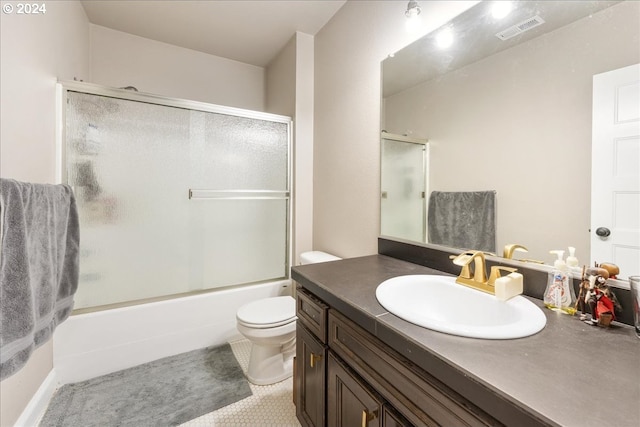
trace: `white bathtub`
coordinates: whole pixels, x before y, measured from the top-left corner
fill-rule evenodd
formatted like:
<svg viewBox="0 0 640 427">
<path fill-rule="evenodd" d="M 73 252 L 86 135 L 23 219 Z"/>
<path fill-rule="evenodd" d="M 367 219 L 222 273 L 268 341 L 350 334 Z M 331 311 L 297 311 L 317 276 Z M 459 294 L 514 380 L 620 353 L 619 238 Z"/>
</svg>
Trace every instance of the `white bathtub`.
<svg viewBox="0 0 640 427">
<path fill-rule="evenodd" d="M 291 280 L 272 282 L 139 305 L 71 316 L 57 328 L 53 337 L 53 360 L 56 382 L 60 385 L 84 380 L 120 370 L 161 358 L 242 338 L 236 328 L 236 311 L 242 304 L 266 297 L 291 294 Z"/>
</svg>

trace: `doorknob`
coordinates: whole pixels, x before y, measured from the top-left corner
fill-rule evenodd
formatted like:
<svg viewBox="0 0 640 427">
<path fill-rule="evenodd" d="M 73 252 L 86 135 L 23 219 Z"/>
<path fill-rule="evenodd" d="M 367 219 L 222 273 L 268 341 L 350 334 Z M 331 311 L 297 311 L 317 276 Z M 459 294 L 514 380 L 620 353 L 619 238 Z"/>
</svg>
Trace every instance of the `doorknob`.
<svg viewBox="0 0 640 427">
<path fill-rule="evenodd" d="M 596 234 L 604 240 L 611 234 L 611 232 L 608 228 L 604 227 L 598 227 L 595 232 Z"/>
</svg>

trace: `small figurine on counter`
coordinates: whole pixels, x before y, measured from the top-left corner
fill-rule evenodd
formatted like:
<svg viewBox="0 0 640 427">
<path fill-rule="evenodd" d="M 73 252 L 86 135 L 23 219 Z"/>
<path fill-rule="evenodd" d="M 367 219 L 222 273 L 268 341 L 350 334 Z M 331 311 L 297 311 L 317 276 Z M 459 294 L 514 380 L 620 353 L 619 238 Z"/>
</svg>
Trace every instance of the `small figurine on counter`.
<svg viewBox="0 0 640 427">
<path fill-rule="evenodd" d="M 583 266 L 581 276 L 582 280 L 579 286 L 579 293 L 575 305 L 575 309 L 580 312 L 580 320 L 586 320 L 588 316 L 585 309 L 586 305 L 585 297 L 590 288 L 589 280 L 585 273 L 586 273 L 586 266 Z"/>
<path fill-rule="evenodd" d="M 589 276 L 600 276 L 604 277 L 605 280 L 609 278 L 609 271 L 604 268 L 601 268 L 596 262 L 594 266 L 586 269 L 586 274 Z"/>
<path fill-rule="evenodd" d="M 608 278 L 615 279 L 617 279 L 617 276 L 620 272 L 619 267 L 616 265 L 612 263 L 603 263 L 597 264 L 596 262 L 595 266 L 596 268 L 600 268 L 606 270 L 608 274 Z"/>
<path fill-rule="evenodd" d="M 584 303 L 589 306 L 591 314 L 590 320 L 583 310 L 580 319 L 591 325 L 596 325 L 605 327 L 609 327 L 611 322 L 616 319 L 615 314 L 616 310 L 620 311 L 621 307 L 615 295 L 606 282 L 608 274 L 602 275 L 588 275 L 588 287 L 585 292 L 584 299 Z M 588 269 L 588 273 L 594 273 L 593 269 Z M 584 279 L 581 285 L 581 292 L 584 285 Z M 598 267 L 596 270 L 600 270 Z"/>
<path fill-rule="evenodd" d="M 615 319 L 615 312 L 619 313 L 622 311 L 622 307 L 617 298 L 615 294 L 609 285 L 607 285 L 606 280 L 604 285 L 600 287 L 600 289 L 607 298 L 611 301 L 612 307 L 612 313 L 614 313 L 614 321 Z"/>
<path fill-rule="evenodd" d="M 589 278 L 589 287 L 586 293 L 584 298 L 586 305 L 588 305 L 590 310 L 591 316 L 585 320 L 586 323 L 594 325 L 597 324 L 598 318 L 597 305 L 600 294 L 597 282 L 602 282 L 603 284 L 606 279 L 599 275 L 590 275 Z"/>
</svg>

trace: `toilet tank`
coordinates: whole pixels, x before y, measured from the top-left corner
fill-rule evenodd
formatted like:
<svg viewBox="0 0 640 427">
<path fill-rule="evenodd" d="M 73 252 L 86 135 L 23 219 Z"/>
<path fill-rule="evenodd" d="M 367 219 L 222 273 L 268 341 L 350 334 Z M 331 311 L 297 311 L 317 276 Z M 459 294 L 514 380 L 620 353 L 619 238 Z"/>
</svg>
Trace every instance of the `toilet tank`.
<svg viewBox="0 0 640 427">
<path fill-rule="evenodd" d="M 309 264 L 325 262 L 338 260 L 342 259 L 338 257 L 321 251 L 308 251 L 310 252 L 305 252 L 300 255 L 300 261 L 302 265 Z"/>
</svg>

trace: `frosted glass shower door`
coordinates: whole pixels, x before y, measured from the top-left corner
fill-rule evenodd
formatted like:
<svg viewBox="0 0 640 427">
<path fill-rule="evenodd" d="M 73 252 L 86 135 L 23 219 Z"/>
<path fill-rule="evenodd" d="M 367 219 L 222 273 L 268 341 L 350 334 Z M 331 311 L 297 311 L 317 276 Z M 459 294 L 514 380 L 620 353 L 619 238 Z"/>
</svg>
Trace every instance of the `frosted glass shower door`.
<svg viewBox="0 0 640 427">
<path fill-rule="evenodd" d="M 288 124 L 209 113 L 198 113 L 193 120 L 192 164 L 198 166 L 191 169 L 191 243 L 193 247 L 192 253 L 205 258 L 198 260 L 195 256 L 191 273 L 195 289 L 255 282 L 288 277 L 288 266 L 286 261 L 288 228 Z M 201 159 L 217 159 L 210 163 Z"/>
<path fill-rule="evenodd" d="M 289 123 L 157 104 L 70 91 L 67 95 L 66 124 L 66 151 L 67 179 L 77 195 L 81 232 L 80 282 L 74 307 L 82 308 L 129 302 L 215 288 L 288 278 L 289 168 Z"/>
<path fill-rule="evenodd" d="M 426 170 L 427 164 L 426 145 L 398 140 L 382 138 L 381 161 L 381 234 L 389 236 L 424 242 L 426 237 Z"/>
</svg>

